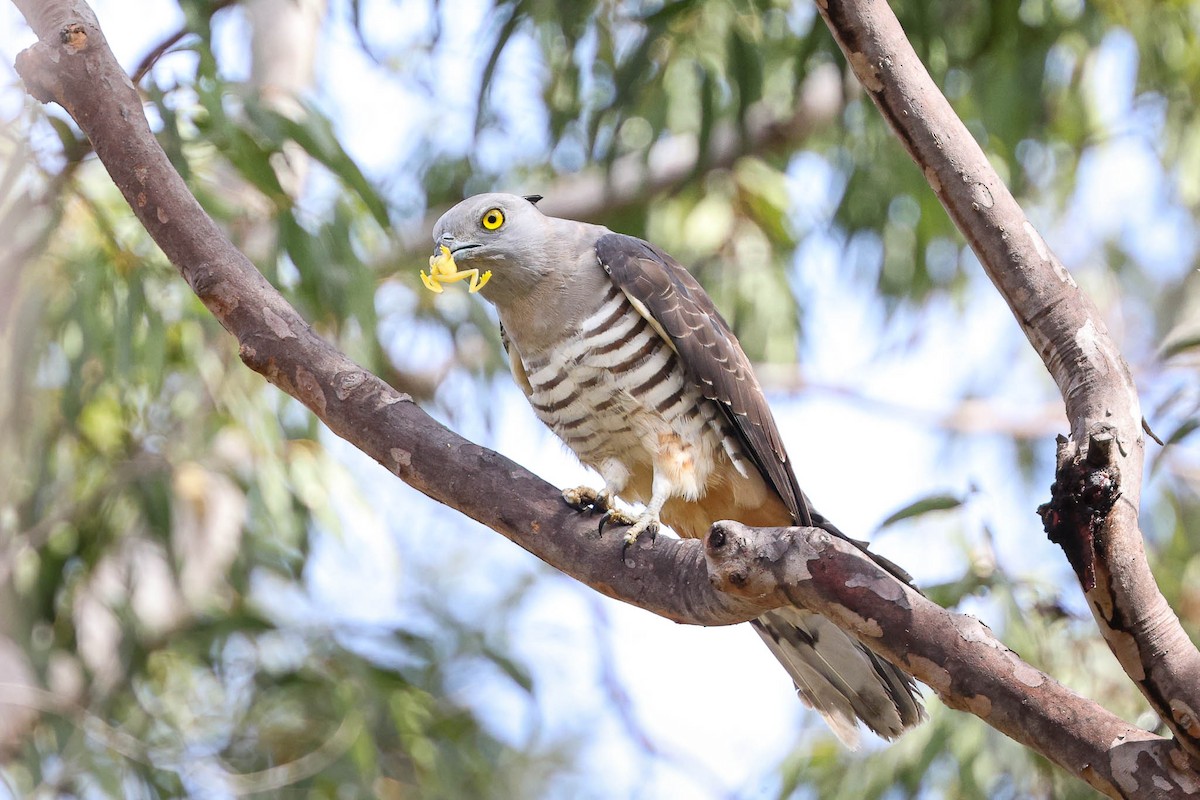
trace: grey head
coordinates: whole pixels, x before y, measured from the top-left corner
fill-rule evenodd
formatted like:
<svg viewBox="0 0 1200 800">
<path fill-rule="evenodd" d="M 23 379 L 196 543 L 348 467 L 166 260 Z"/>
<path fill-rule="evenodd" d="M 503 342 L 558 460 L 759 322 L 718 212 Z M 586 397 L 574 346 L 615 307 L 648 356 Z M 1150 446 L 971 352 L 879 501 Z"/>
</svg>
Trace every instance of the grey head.
<svg viewBox="0 0 1200 800">
<path fill-rule="evenodd" d="M 433 234 L 435 256 L 442 246 L 448 247 L 459 270 L 476 269 L 493 272 L 492 277 L 481 293 L 497 305 L 530 293 L 557 267 L 556 224 L 564 221 L 545 216 L 536 206 L 537 196 L 525 197 L 503 193 L 486 193 L 467 198 L 446 212 L 436 223 Z"/>
<path fill-rule="evenodd" d="M 599 262 L 595 247 L 598 238 L 610 232 L 606 227 L 547 216 L 536 207 L 536 199 L 501 193 L 489 193 L 467 198 L 444 214 L 434 227 L 435 256 L 443 245 L 451 252 L 458 275 L 476 270 L 481 279 L 491 273 L 478 292 L 495 307 L 512 343 L 529 353 L 556 343 L 601 303 L 612 280 Z"/>
</svg>

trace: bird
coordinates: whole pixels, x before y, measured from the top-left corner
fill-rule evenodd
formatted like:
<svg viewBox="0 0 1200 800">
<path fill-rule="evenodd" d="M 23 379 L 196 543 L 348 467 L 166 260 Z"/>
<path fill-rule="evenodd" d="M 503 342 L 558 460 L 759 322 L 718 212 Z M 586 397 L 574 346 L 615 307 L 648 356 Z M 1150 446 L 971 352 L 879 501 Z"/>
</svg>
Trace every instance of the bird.
<svg viewBox="0 0 1200 800">
<path fill-rule="evenodd" d="M 539 195 L 484 193 L 467 198 L 444 213 L 433 228 L 434 253 L 421 279 L 429 290 L 440 293 L 444 284 L 462 281 L 495 307 L 511 373 L 536 414 L 603 483 L 603 488 L 569 487 L 562 496 L 575 507 L 602 511 L 601 526 L 626 524 L 625 547 L 665 525 L 683 538 L 701 538 L 717 520 L 735 520 L 750 526 L 817 526 L 856 544 L 890 572 L 911 583 L 905 572 L 844 534 L 813 509 L 799 485 L 766 397 L 736 336 L 699 283 L 679 262 L 651 243 L 598 225 L 550 216 L 538 209 Z M 885 739 L 893 739 L 926 717 L 915 681 L 819 614 L 795 606 L 769 611 L 750 623 L 791 677 L 801 699 L 823 716 L 835 734 L 852 749 L 860 743 L 860 722 Z"/>
</svg>

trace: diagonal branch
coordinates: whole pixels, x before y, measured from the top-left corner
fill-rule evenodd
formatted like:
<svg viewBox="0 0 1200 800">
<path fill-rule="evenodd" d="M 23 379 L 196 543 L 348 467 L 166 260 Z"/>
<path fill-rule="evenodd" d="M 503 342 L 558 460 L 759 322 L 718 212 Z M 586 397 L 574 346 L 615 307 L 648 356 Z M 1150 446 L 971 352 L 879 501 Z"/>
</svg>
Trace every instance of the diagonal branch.
<svg viewBox="0 0 1200 800">
<path fill-rule="evenodd" d="M 41 40 L 18 56 L 17 68 L 31 94 L 43 102 L 58 102 L 88 135 L 99 158 L 143 225 L 211 312 L 238 341 L 240 358 L 249 366 L 312 410 L 328 427 L 423 493 L 495 529 L 538 557 L 604 593 L 677 621 L 708 625 L 729 624 L 754 618 L 753 607 L 710 588 L 699 544 L 661 540 L 654 548 L 637 551 L 634 570 L 623 567 L 621 536 L 597 537 L 595 518 L 583 518 L 567 507 L 554 487 L 500 455 L 467 441 L 436 422 L 415 404 L 321 339 L 229 240 L 195 200 L 150 131 L 137 91 L 110 52 L 94 15 L 85 2 L 15 0 Z"/>
<path fill-rule="evenodd" d="M 712 580 L 719 588 L 765 605 L 796 605 L 821 613 L 929 686 L 952 708 L 974 714 L 996 729 L 1041 754 L 1104 794 L 1114 797 L 1168 797 L 1192 794 L 1200 785 L 1186 761 L 1177 766 L 1174 759 L 1180 754 L 1173 742 L 1135 727 L 1021 660 L 975 618 L 943 609 L 881 568 L 851 544 L 816 528 L 750 528 L 735 522 L 719 522 L 707 536 L 706 549 Z"/>
<path fill-rule="evenodd" d="M 738 159 L 751 154 L 792 153 L 815 133 L 835 121 L 844 108 L 844 89 L 841 71 L 831 65 L 822 65 L 811 71 L 800 86 L 794 106 L 788 114 L 778 115 L 762 100 L 750 107 L 741 129 L 732 123 L 718 124 L 712 133 L 706 152 L 701 152 L 699 139 L 694 134 L 673 134 L 660 139 L 645 153 L 631 153 L 616 159 L 608 170 L 596 168 L 559 178 L 541 203 L 549 214 L 574 219 L 593 219 L 602 214 L 610 214 L 677 187 L 694 177 L 698 169 L 712 170 L 731 167 Z"/>
<path fill-rule="evenodd" d="M 186 37 L 191 30 L 190 26 L 186 24 L 165 38 L 144 56 L 132 72 L 132 81 L 135 85 L 140 84 L 142 80 L 166 53 Z M 205 8 L 203 12 L 206 17 L 210 18 L 223 9 L 235 4 L 239 0 L 217 0 Z"/>
<path fill-rule="evenodd" d="M 1017 705 L 1033 706 L 1046 696 L 1032 692 L 1045 684 L 1038 672 L 974 629 L 970 637 L 938 615 L 939 610 L 878 571 L 871 561 L 827 542 L 816 563 L 837 565 L 841 572 L 814 567 L 811 552 L 802 562 L 810 574 L 835 578 L 812 582 L 813 593 L 799 587 L 782 594 L 754 590 L 780 577 L 765 564 L 754 565 L 763 575 L 747 573 L 751 599 L 738 597 L 732 577 L 715 588 L 710 584 L 701 542 L 665 540 L 638 545 L 625 565 L 620 536 L 598 537 L 594 519 L 581 518 L 563 504 L 556 489 L 500 455 L 469 442 L 436 423 L 417 406 L 320 339 L 228 240 L 195 201 L 151 134 L 135 90 L 110 53 L 92 11 L 80 0 L 15 0 L 41 40 L 18 58 L 18 71 L 36 98 L 61 104 L 92 140 L 96 153 L 144 226 L 213 314 L 238 341 L 241 359 L 279 388 L 300 400 L 336 434 L 351 442 L 415 488 L 496 530 L 543 560 L 608 595 L 680 622 L 709 625 L 728 624 L 756 617 L 765 609 L 797 600 L 832 617 L 931 684 L 953 707 L 966 708 L 1030 744 L 1084 777 L 1116 796 L 1123 785 L 1101 736 L 1072 735 L 1072 750 L 1057 752 L 1056 738 L 1009 708 L 997 713 L 978 701 L 982 687 L 999 680 Z M 1137 766 L 1137 777 L 1179 785 L 1190 773 L 1171 772 L 1158 740 L 1121 724 L 1089 700 L 1073 697 L 1062 724 L 1099 720 L 1099 730 L 1139 744 L 1119 753 Z M 1001 653 L 1004 664 L 964 655 L 938 672 L 933 654 L 951 645 L 946 636 Z M 879 606 L 888 597 L 892 609 Z"/>
<path fill-rule="evenodd" d="M 1049 534 L 1063 545 L 1078 574 L 1094 617 L 1108 645 L 1195 764 L 1200 762 L 1200 655 L 1158 589 L 1147 562 L 1137 520 L 1144 452 L 1140 407 L 1133 379 L 1098 310 L 1047 246 L 922 65 L 885 0 L 818 1 L 818 7 L 856 75 L 907 150 L 968 242 L 1061 390 L 1072 429 L 1061 451 L 1053 501 L 1043 508 Z M 1061 513 L 1066 506 L 1078 513 Z"/>
</svg>

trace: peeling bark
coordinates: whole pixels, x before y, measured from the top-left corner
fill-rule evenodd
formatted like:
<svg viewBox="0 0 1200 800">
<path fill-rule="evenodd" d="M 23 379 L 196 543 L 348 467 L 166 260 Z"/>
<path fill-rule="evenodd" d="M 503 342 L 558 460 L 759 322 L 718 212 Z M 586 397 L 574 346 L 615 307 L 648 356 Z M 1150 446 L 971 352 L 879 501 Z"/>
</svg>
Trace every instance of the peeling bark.
<svg viewBox="0 0 1200 800">
<path fill-rule="evenodd" d="M 766 606 L 796 605 L 822 614 L 933 689 L 946 705 L 975 715 L 1008 736 L 1038 752 L 1103 793 L 1113 797 L 1179 797 L 1200 795 L 1199 777 L 1172 741 L 1133 726 L 1023 661 L 977 619 L 941 608 L 881 568 L 855 546 L 818 529 L 796 528 L 753 529 L 735 522 L 718 522 L 705 540 L 710 576 L 718 589 Z"/>
</svg>

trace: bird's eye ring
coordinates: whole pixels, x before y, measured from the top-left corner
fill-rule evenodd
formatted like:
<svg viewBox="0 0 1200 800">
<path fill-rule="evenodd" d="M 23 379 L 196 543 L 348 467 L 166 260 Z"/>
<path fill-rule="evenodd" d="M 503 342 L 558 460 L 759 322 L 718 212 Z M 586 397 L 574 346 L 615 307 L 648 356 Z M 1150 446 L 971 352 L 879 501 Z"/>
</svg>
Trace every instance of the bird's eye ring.
<svg viewBox="0 0 1200 800">
<path fill-rule="evenodd" d="M 504 221 L 504 216 L 500 209 L 496 208 L 492 208 L 484 213 L 481 219 L 481 223 L 486 230 L 495 231 L 503 225 Z"/>
</svg>

